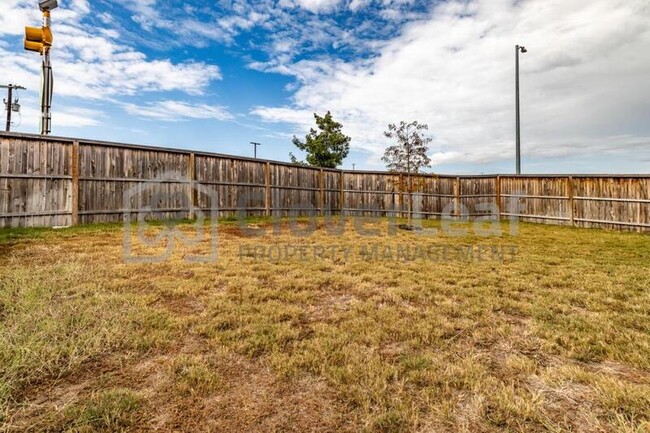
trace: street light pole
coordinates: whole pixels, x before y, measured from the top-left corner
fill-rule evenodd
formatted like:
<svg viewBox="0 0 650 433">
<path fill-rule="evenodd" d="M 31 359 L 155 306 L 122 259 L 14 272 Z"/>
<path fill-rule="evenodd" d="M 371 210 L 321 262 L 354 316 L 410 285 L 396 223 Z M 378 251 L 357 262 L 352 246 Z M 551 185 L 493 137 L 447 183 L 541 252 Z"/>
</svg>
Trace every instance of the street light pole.
<svg viewBox="0 0 650 433">
<path fill-rule="evenodd" d="M 261 143 L 255 142 L 250 142 L 254 147 L 254 158 L 257 159 L 257 147 L 261 145 Z"/>
<path fill-rule="evenodd" d="M 519 53 L 526 53 L 527 51 L 525 47 L 516 44 L 515 51 L 515 71 L 516 79 L 515 77 L 516 95 L 516 174 L 521 174 L 521 150 L 520 127 L 520 102 L 519 79 Z"/>
</svg>

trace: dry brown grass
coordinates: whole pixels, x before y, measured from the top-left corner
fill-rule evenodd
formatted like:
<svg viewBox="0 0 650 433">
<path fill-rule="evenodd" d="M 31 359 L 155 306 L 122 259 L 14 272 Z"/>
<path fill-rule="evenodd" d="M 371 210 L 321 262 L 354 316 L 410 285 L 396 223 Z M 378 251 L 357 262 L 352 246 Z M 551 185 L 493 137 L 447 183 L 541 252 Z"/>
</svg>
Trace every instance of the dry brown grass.
<svg viewBox="0 0 650 433">
<path fill-rule="evenodd" d="M 123 261 L 123 234 L 121 226 L 93 226 L 62 230 L 6 231 L 0 233 L 0 422 L 5 431 L 250 431 L 489 432 L 504 431 L 641 432 L 650 430 L 650 239 L 647 235 L 521 224 L 519 235 L 484 238 L 478 236 L 422 238 L 411 232 L 363 237 L 349 225 L 344 236 L 328 236 L 324 226 L 308 237 L 296 237 L 286 231 L 257 238 L 244 237 L 232 222 L 219 225 L 219 262 L 211 264 L 187 263 L 184 256 L 207 250 L 207 243 L 197 247 L 177 246 L 171 259 L 155 264 L 128 264 Z M 386 260 L 404 246 L 449 247 L 447 259 Z M 516 247 L 517 255 L 469 260 L 452 248 L 473 244 L 488 247 Z M 251 248 L 272 245 L 306 247 L 307 258 L 256 259 Z M 362 247 L 378 246 L 378 257 L 361 256 Z M 250 226 L 265 228 L 267 222 L 260 219 Z M 314 249 L 335 253 L 313 257 Z M 385 228 L 385 220 L 373 224 Z"/>
</svg>

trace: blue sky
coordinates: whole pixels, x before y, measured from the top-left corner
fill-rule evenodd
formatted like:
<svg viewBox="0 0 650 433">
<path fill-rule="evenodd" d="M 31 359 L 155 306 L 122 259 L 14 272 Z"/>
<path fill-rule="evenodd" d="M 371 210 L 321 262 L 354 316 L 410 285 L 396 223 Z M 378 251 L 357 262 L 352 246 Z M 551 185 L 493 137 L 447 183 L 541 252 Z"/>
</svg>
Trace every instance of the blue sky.
<svg viewBox="0 0 650 433">
<path fill-rule="evenodd" d="M 352 138 L 352 152 L 343 167 L 382 169 L 380 158 L 388 142 L 381 134 L 388 123 L 411 120 L 427 123 L 434 138 L 430 152 L 436 173 L 508 173 L 514 170 L 514 44 L 525 44 L 530 52 L 521 57 L 523 169 L 527 173 L 650 172 L 650 6 L 646 0 L 517 0 L 420 1 L 416 0 L 260 0 L 253 2 L 233 0 L 59 0 L 60 8 L 52 13 L 55 44 L 53 51 L 55 86 L 52 134 L 193 149 L 251 156 L 250 140 L 264 143 L 257 155 L 269 159 L 288 160 L 292 135 L 304 135 L 313 123 L 313 113 L 331 111 Z M 39 55 L 22 51 L 23 26 L 41 23 L 36 0 L 2 0 L 0 7 L 0 82 L 21 84 L 29 88 L 19 94 L 24 110 L 13 126 L 15 131 L 38 132 Z"/>
</svg>

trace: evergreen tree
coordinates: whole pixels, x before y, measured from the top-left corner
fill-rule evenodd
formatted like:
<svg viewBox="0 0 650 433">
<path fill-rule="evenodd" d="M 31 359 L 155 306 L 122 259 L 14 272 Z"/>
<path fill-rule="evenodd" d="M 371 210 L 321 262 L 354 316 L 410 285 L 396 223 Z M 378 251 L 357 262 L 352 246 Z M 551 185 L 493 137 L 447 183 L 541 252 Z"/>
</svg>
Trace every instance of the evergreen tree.
<svg viewBox="0 0 650 433">
<path fill-rule="evenodd" d="M 304 142 L 294 136 L 292 142 L 299 149 L 307 153 L 306 162 L 308 165 L 328 168 L 335 168 L 340 165 L 347 156 L 349 152 L 351 138 L 342 133 L 342 124 L 334 121 L 329 110 L 326 115 L 322 117 L 315 113 L 314 114 L 318 130 L 311 128 L 309 134 L 305 138 Z M 294 155 L 290 154 L 292 162 L 298 164 L 304 164 L 304 162 L 298 161 Z"/>
</svg>

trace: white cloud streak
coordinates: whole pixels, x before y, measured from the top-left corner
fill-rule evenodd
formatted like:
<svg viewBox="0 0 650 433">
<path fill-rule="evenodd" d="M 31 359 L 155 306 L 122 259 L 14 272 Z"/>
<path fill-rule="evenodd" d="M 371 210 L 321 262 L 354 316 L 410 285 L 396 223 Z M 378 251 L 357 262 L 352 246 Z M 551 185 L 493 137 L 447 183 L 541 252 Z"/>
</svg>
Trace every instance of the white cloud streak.
<svg viewBox="0 0 650 433">
<path fill-rule="evenodd" d="M 192 104 L 178 101 L 166 100 L 140 106 L 133 104 L 124 104 L 125 110 L 130 114 L 140 117 L 172 122 L 194 119 L 213 119 L 222 121 L 233 120 L 234 116 L 228 112 L 226 108 L 219 106 L 212 106 L 204 104 Z"/>
</svg>

